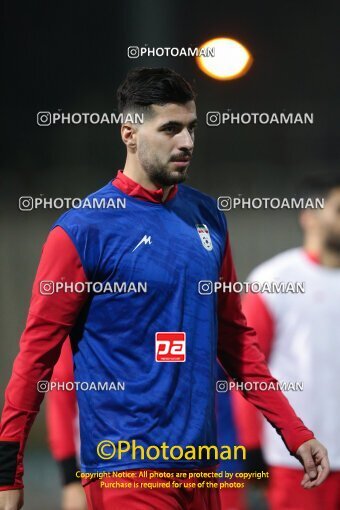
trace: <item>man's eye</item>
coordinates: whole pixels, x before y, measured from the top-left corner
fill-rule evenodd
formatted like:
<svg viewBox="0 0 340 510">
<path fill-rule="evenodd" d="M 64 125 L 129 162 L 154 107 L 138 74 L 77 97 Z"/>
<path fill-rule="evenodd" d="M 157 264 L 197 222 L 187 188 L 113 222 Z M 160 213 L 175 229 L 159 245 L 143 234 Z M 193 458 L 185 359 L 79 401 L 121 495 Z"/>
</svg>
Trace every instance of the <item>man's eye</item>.
<svg viewBox="0 0 340 510">
<path fill-rule="evenodd" d="M 165 128 L 165 131 L 168 132 L 173 132 L 175 131 L 175 127 L 173 126 L 169 126 Z"/>
</svg>

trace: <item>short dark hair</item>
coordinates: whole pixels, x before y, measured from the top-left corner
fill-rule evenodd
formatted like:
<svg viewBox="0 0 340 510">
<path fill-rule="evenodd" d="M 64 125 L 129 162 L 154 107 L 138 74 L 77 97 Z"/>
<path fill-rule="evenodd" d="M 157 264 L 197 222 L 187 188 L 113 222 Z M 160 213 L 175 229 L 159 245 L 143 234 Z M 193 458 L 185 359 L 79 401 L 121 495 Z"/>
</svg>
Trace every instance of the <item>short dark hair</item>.
<svg viewBox="0 0 340 510">
<path fill-rule="evenodd" d="M 322 198 L 326 199 L 332 190 L 336 188 L 340 188 L 340 172 L 329 172 L 325 171 L 308 175 L 300 182 L 299 187 L 299 196 L 306 198 Z"/>
<path fill-rule="evenodd" d="M 191 86 L 183 77 L 174 71 L 168 68 L 137 68 L 128 72 L 127 76 L 117 90 L 117 97 L 119 113 L 125 113 L 131 111 L 145 113 L 151 113 L 151 105 L 164 105 L 168 103 L 177 103 L 184 104 L 191 100 L 195 100 L 196 95 Z"/>
</svg>

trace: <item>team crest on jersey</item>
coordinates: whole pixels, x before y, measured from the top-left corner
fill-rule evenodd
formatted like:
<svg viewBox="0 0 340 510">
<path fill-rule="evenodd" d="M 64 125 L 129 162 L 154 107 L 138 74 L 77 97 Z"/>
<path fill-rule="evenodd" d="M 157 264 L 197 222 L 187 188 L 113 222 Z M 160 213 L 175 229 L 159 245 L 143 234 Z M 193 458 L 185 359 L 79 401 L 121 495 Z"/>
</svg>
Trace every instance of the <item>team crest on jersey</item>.
<svg viewBox="0 0 340 510">
<path fill-rule="evenodd" d="M 201 240 L 203 247 L 208 251 L 212 251 L 213 247 L 208 227 L 204 224 L 196 224 L 196 228 Z"/>
</svg>

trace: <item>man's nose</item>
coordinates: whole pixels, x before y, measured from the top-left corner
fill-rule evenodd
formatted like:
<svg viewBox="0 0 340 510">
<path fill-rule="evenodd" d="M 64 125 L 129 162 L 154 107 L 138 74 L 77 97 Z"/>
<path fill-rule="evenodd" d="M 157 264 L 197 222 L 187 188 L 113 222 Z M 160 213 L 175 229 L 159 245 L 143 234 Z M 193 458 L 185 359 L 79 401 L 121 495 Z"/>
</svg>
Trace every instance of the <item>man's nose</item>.
<svg viewBox="0 0 340 510">
<path fill-rule="evenodd" d="M 179 150 L 184 149 L 192 151 L 192 150 L 194 146 L 194 142 L 192 134 L 186 129 L 181 132 L 179 143 L 179 147 L 178 145 Z"/>
</svg>

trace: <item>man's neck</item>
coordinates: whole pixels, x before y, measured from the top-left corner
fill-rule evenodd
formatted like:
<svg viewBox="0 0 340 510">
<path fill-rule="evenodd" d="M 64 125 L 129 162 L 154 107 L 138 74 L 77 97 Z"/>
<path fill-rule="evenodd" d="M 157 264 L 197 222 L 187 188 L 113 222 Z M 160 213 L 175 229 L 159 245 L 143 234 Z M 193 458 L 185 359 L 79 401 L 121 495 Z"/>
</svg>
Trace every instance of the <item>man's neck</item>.
<svg viewBox="0 0 340 510">
<path fill-rule="evenodd" d="M 304 243 L 304 248 L 306 252 L 317 256 L 319 261 L 320 265 L 331 268 L 336 268 L 340 267 L 340 254 L 337 253 L 326 248 L 314 239 L 310 239 Z"/>
<path fill-rule="evenodd" d="M 144 188 L 148 190 L 156 190 L 162 188 L 163 192 L 162 203 L 166 200 L 173 186 L 174 185 L 165 186 L 163 187 L 152 182 L 142 167 L 138 166 L 132 164 L 127 160 L 123 170 L 123 173 L 132 180 L 137 183 Z"/>
<path fill-rule="evenodd" d="M 331 268 L 340 268 L 340 255 L 337 253 L 333 251 L 327 250 L 321 250 L 320 255 L 320 262 L 323 266 Z"/>
</svg>

